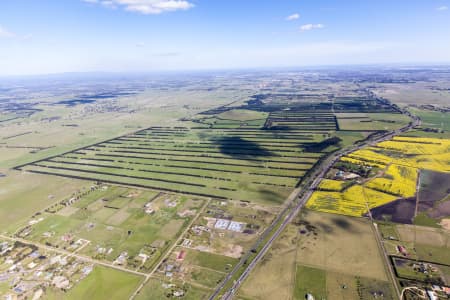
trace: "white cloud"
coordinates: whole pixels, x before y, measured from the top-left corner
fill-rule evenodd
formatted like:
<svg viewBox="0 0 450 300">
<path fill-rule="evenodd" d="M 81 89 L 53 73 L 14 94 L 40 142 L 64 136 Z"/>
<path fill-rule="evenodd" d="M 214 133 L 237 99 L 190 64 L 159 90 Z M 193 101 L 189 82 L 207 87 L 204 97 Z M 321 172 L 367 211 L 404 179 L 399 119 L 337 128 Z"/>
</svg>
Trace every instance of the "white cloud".
<svg viewBox="0 0 450 300">
<path fill-rule="evenodd" d="M 114 1 L 108 0 L 104 0 L 100 2 L 101 5 L 108 8 L 112 9 L 116 9 L 117 7 Z"/>
<path fill-rule="evenodd" d="M 16 36 L 15 34 L 9 31 L 5 28 L 0 25 L 0 38 L 12 38 Z"/>
<path fill-rule="evenodd" d="M 301 26 L 300 27 L 300 31 L 308 31 L 314 29 L 321 29 L 325 27 L 324 25 L 319 23 L 320 24 L 305 24 Z"/>
<path fill-rule="evenodd" d="M 30 40 L 34 37 L 33 36 L 32 34 L 27 34 L 23 36 L 22 35 L 21 40 Z"/>
<path fill-rule="evenodd" d="M 163 52 L 159 53 L 155 53 L 153 56 L 165 57 L 173 57 L 180 56 L 181 54 L 177 52 Z"/>
<path fill-rule="evenodd" d="M 291 21 L 296 20 L 300 18 L 300 15 L 297 13 L 293 13 L 295 14 L 290 15 L 285 18 L 286 21 Z"/>
<path fill-rule="evenodd" d="M 446 6 L 441 6 L 436 9 L 439 11 L 444 11 L 448 10 L 448 7 Z"/>
<path fill-rule="evenodd" d="M 195 6 L 187 0 L 102 0 L 104 1 L 96 0 L 81 0 L 84 2 L 95 4 L 99 4 L 106 7 L 111 8 L 123 7 L 127 11 L 135 12 L 143 14 L 158 14 L 166 12 L 181 10 L 187 10 Z"/>
</svg>

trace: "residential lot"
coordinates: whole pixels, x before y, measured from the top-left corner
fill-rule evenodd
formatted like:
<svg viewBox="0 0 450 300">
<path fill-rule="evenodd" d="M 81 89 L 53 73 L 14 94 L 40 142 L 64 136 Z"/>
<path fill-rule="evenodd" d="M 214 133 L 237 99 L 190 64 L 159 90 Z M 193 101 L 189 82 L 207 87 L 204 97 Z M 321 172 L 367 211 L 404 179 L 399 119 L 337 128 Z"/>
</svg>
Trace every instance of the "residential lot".
<svg viewBox="0 0 450 300">
<path fill-rule="evenodd" d="M 186 196 L 168 194 L 124 187 L 100 184 L 92 186 L 88 191 L 57 203 L 47 209 L 30 220 L 27 225 L 19 229 L 16 234 L 19 238 L 23 238 L 53 247 L 79 253 L 100 260 L 104 260 L 128 268 L 148 272 L 155 266 L 161 256 L 177 239 L 184 228 L 199 212 L 205 200 Z"/>
</svg>

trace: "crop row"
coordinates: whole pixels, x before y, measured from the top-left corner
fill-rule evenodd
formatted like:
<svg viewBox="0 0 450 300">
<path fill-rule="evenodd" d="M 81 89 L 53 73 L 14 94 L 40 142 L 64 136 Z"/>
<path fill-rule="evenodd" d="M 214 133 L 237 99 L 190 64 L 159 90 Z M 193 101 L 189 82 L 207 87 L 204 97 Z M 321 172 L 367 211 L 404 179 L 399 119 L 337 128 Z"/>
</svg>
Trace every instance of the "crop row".
<svg viewBox="0 0 450 300">
<path fill-rule="evenodd" d="M 240 150 L 235 150 L 236 148 L 229 147 L 217 148 L 219 147 L 211 148 L 203 148 L 202 150 L 189 148 L 168 148 L 144 147 L 121 145 L 108 145 L 103 144 L 95 146 L 98 148 L 103 148 L 107 151 L 111 151 L 120 152 L 120 151 L 115 149 L 130 149 L 125 152 L 132 153 L 151 153 L 149 154 L 163 153 L 160 151 L 164 151 L 163 154 L 165 155 L 182 152 L 184 154 L 188 153 L 193 154 L 197 156 L 204 156 L 205 152 L 209 156 L 214 156 L 210 154 L 221 154 L 221 151 L 227 155 L 237 156 L 242 155 L 248 156 L 249 155 L 256 157 L 280 157 L 299 158 L 303 158 L 303 153 L 297 151 L 289 150 L 283 150 L 271 151 L 263 149 L 245 148 L 237 148 Z M 98 149 L 92 148 L 86 148 L 87 150 L 91 150 L 98 151 Z M 269 160 L 263 159 L 267 162 Z M 197 153 L 203 153 L 199 155 Z M 156 153 L 152 151 L 157 151 Z M 305 145 L 306 147 L 309 145 Z"/>
<path fill-rule="evenodd" d="M 131 161 L 118 160 L 111 163 L 104 163 L 100 162 L 96 163 L 87 162 L 83 159 L 59 158 L 50 159 L 48 162 L 72 165 L 77 165 L 81 167 L 94 167 L 110 169 L 133 170 L 158 174 L 183 176 L 190 177 L 203 178 L 226 181 L 234 181 L 240 178 L 244 178 L 250 180 L 255 180 L 263 183 L 272 181 L 282 185 L 288 183 L 292 186 L 304 172 L 297 172 L 297 176 L 283 176 L 260 173 L 253 173 L 251 174 L 222 172 L 222 170 L 213 170 L 215 171 L 201 169 L 194 166 L 188 169 L 180 168 L 178 166 L 168 167 L 155 164 L 148 164 Z M 286 181 L 286 178 L 294 179 L 294 181 Z M 267 176 L 272 176 L 276 178 L 267 178 Z"/>
<path fill-rule="evenodd" d="M 164 142 L 152 140 L 146 141 L 139 141 L 131 139 L 122 138 L 117 140 L 104 142 L 104 143 L 121 145 L 124 144 L 140 146 L 154 146 L 172 148 L 205 148 L 232 147 L 241 148 L 243 145 L 243 143 L 239 143 L 231 142 L 219 146 L 218 143 L 210 142 L 201 142 L 179 141 L 166 141 Z M 299 147 L 300 143 L 289 144 L 269 143 L 258 143 L 258 146 L 263 147 L 270 151 L 273 150 L 286 148 L 299 150 L 298 145 Z M 316 157 L 321 155 L 315 155 L 311 153 L 305 153 L 305 156 Z"/>
<path fill-rule="evenodd" d="M 206 152 L 201 154 L 197 153 L 184 152 L 174 153 L 170 153 L 173 151 L 159 152 L 155 152 L 143 150 L 144 151 L 119 150 L 115 150 L 112 148 L 87 148 L 83 151 L 92 151 L 95 153 L 109 153 L 123 155 L 125 156 L 129 154 L 148 155 L 148 157 L 159 157 L 166 158 L 179 157 L 193 159 L 218 159 L 228 161 L 238 161 L 240 162 L 245 161 L 263 163 L 293 164 L 310 164 L 310 161 L 300 156 L 269 156 L 266 158 L 257 158 L 252 154 L 247 154 L 248 158 L 244 156 L 245 154 L 241 152 L 240 154 L 233 157 L 229 157 L 225 155 L 218 153 L 214 153 L 219 155 L 213 155 Z M 82 154 L 87 152 L 76 151 L 76 153 Z M 279 159 L 273 159 L 272 157 L 275 157 Z"/>
<path fill-rule="evenodd" d="M 97 163 L 104 161 L 112 163 L 116 162 L 130 164 L 136 164 L 168 168 L 183 169 L 187 171 L 190 170 L 215 171 L 226 173 L 237 174 L 247 173 L 249 174 L 253 173 L 259 175 L 282 177 L 287 176 L 291 178 L 299 178 L 305 171 L 309 169 L 309 165 L 302 169 L 298 168 L 293 170 L 290 170 L 275 168 L 268 163 L 264 166 L 258 165 L 230 164 L 217 162 L 213 163 L 206 161 L 194 161 L 188 160 L 184 161 L 142 157 L 144 158 L 136 158 L 135 156 L 105 155 L 109 157 L 108 159 L 94 157 L 90 157 L 83 155 L 78 156 L 75 154 L 67 155 L 61 157 L 77 160 L 90 161 Z"/>
</svg>

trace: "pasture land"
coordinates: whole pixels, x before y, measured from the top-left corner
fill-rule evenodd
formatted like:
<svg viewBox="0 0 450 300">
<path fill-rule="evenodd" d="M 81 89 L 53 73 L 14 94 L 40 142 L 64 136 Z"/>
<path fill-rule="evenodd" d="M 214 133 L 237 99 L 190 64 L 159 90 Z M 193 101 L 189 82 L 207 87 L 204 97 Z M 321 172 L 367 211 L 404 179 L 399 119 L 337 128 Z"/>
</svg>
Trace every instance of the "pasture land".
<svg viewBox="0 0 450 300">
<path fill-rule="evenodd" d="M 300 146 L 306 147 L 322 139 L 316 135 L 289 131 L 271 132 L 267 131 L 201 130 L 182 128 L 159 128 L 155 127 L 133 134 L 80 149 L 21 167 L 24 171 L 131 185 L 168 191 L 230 199 L 257 201 L 280 205 L 302 177 L 326 152 L 318 153 L 309 153 Z"/>
<path fill-rule="evenodd" d="M 292 224 L 285 229 L 262 260 L 243 284 L 237 296 L 243 299 L 305 299 L 305 293 L 311 293 L 317 299 L 324 297 L 328 299 L 354 299 L 364 294 L 364 299 L 372 299 L 374 291 L 382 291 L 387 299 L 395 299 L 383 267 L 383 261 L 376 244 L 370 224 L 367 220 L 305 210 Z"/>
<path fill-rule="evenodd" d="M 274 243 L 269 251 L 255 268 L 240 288 L 239 295 L 246 299 L 258 299 L 265 300 L 290 299 L 294 294 L 296 263 L 296 251 L 298 236 L 298 228 L 290 224 Z"/>
<path fill-rule="evenodd" d="M 225 272 L 229 270 L 233 266 L 237 263 L 237 259 L 212 253 L 195 250 L 191 249 L 181 248 L 177 251 L 185 251 L 186 255 L 183 262 L 204 268 L 211 269 L 220 272 Z"/>
<path fill-rule="evenodd" d="M 341 130 L 351 130 L 349 131 L 358 130 L 370 131 L 389 130 L 393 130 L 398 129 L 407 125 L 410 120 L 407 116 L 403 115 L 388 113 L 337 113 L 336 116 L 340 131 Z"/>
<path fill-rule="evenodd" d="M 397 230 L 399 234 L 401 241 L 411 244 L 417 257 L 421 260 L 450 265 L 450 257 L 448 254 L 450 250 L 450 234 L 448 230 L 421 226 L 409 225 L 397 225 Z"/>
<path fill-rule="evenodd" d="M 158 278 L 153 278 L 148 281 L 144 287 L 136 297 L 135 300 L 149 300 L 158 299 L 175 298 L 174 293 L 183 293 L 182 299 L 193 300 L 203 300 L 207 299 L 211 291 L 203 288 L 191 285 L 187 283 L 179 282 L 178 281 L 162 280 Z"/>
<path fill-rule="evenodd" d="M 39 106 L 42 110 L 27 118 L 15 120 L 6 124 L 0 122 L 2 129 L 0 133 L 0 140 L 2 144 L 0 148 L 0 167 L 9 168 L 14 166 L 41 159 L 95 143 L 102 140 L 109 139 L 128 132 L 154 124 L 174 123 L 173 118 L 181 116 L 183 110 L 169 111 L 159 108 L 155 108 L 151 110 L 145 109 L 131 113 L 129 109 L 124 108 L 119 111 L 111 111 L 104 107 L 99 107 L 97 113 L 87 112 L 85 106 L 75 107 L 64 107 L 43 104 Z M 108 111 L 102 113 L 103 109 Z M 132 105 L 140 105 L 136 103 Z M 87 106 L 92 107 L 97 105 Z"/>
<path fill-rule="evenodd" d="M 331 271 L 358 276 L 383 280 L 387 280 L 383 265 L 383 261 L 374 237 L 374 233 L 368 220 L 311 211 L 306 211 L 302 215 L 300 223 L 304 233 L 300 234 L 300 238 L 297 249 L 297 259 L 298 263 Z"/>
<path fill-rule="evenodd" d="M 307 294 L 312 295 L 316 299 L 322 299 L 327 297 L 327 273 L 323 270 L 314 268 L 298 265 L 296 268 L 295 284 L 294 291 L 294 299 L 299 300 L 304 300 Z"/>
<path fill-rule="evenodd" d="M 407 136 L 425 137 L 442 138 L 450 139 L 450 119 L 449 121 L 450 113 L 446 112 L 419 109 L 415 108 L 411 108 L 412 112 L 421 118 L 422 123 L 420 127 L 415 130 L 408 132 Z"/>
<path fill-rule="evenodd" d="M 6 177 L 0 177 L 0 222 L 1 232 L 12 232 L 15 228 L 29 219 L 33 214 L 58 201 L 60 201 L 70 195 L 88 188 L 90 184 L 89 182 L 64 178 L 59 178 L 54 176 L 40 175 L 9 170 L 5 173 Z"/>
<path fill-rule="evenodd" d="M 128 299 L 143 279 L 143 277 L 109 268 L 101 266 L 96 266 L 92 272 L 84 279 L 67 293 L 64 293 L 59 290 L 51 290 L 49 294 L 44 296 L 44 299 L 49 300 L 66 299 L 70 300 L 87 299 L 105 300 L 116 299 Z"/>
<path fill-rule="evenodd" d="M 217 118 L 224 119 L 242 121 L 247 121 L 264 119 L 264 121 L 267 117 L 267 113 L 249 110 L 241 109 L 234 109 L 236 110 L 232 110 L 226 111 L 217 115 Z"/>
</svg>

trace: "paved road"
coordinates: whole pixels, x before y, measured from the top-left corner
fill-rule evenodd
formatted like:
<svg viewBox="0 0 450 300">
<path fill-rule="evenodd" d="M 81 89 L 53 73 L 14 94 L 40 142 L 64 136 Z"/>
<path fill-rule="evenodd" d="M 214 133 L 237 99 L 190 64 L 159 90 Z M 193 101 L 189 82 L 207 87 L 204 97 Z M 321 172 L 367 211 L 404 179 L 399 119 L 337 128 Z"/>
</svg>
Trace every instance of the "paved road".
<svg viewBox="0 0 450 300">
<path fill-rule="evenodd" d="M 261 259 L 266 253 L 274 241 L 292 220 L 301 210 L 306 202 L 327 172 L 341 157 L 370 145 L 391 139 L 395 136 L 407 131 L 416 126 L 420 125 L 420 119 L 406 111 L 402 111 L 402 113 L 409 116 L 412 120 L 408 125 L 400 129 L 382 134 L 376 137 L 369 139 L 362 143 L 352 147 L 336 152 L 323 162 L 309 178 L 303 186 L 308 186 L 308 182 L 312 181 L 308 189 L 304 190 L 299 189 L 293 192 L 289 198 L 294 197 L 299 199 L 296 205 L 292 208 L 279 227 L 265 244 L 252 261 L 228 291 L 222 296 L 222 300 L 228 300 L 232 299 L 235 293 L 243 282 Z M 252 253 L 248 252 L 239 263 L 226 277 L 209 298 L 211 300 L 215 299 L 222 291 L 224 287 L 237 273 Z M 260 244 L 267 236 L 262 236 L 257 242 L 256 246 L 252 249 L 257 249 Z M 280 220 L 278 219 L 270 227 L 272 230 Z M 284 210 L 279 216 L 284 215 Z"/>
</svg>

